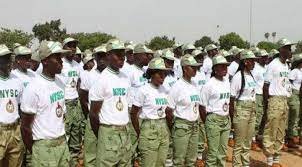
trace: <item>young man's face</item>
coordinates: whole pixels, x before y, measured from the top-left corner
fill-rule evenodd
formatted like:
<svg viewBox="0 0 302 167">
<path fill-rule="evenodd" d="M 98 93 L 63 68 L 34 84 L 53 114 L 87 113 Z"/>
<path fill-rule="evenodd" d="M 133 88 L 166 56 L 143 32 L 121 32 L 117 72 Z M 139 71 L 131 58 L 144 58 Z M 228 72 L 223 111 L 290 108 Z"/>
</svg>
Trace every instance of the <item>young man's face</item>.
<svg viewBox="0 0 302 167">
<path fill-rule="evenodd" d="M 12 65 L 11 54 L 7 54 L 9 55 L 1 56 L 0 57 L 0 71 L 2 75 L 8 76 L 11 71 L 12 67 Z"/>
<path fill-rule="evenodd" d="M 119 50 L 113 50 L 109 52 L 108 53 L 108 62 L 110 65 L 111 66 L 116 69 L 121 69 L 123 67 L 125 59 L 125 50 L 121 50 L 123 49 Z"/>
<path fill-rule="evenodd" d="M 43 60 L 42 59 L 43 67 L 43 68 L 47 68 L 47 71 L 52 74 L 60 74 L 62 70 L 63 66 L 62 55 L 61 53 L 55 53 L 57 54 L 52 54 L 52 55 Z"/>
</svg>

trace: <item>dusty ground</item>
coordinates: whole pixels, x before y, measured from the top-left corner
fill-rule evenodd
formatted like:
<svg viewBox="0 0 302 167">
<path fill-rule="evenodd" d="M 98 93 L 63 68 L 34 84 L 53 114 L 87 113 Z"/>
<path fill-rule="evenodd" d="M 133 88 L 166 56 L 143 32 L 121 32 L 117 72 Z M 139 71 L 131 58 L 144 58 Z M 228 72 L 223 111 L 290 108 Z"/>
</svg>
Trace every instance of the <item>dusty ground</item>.
<svg viewBox="0 0 302 167">
<path fill-rule="evenodd" d="M 302 154 L 297 150 L 290 150 L 287 152 L 282 152 L 281 159 L 281 163 L 283 167 L 302 167 Z M 266 167 L 266 160 L 265 155 L 261 152 L 251 151 L 251 159 L 252 159 L 250 167 Z M 228 155 L 231 156 L 232 154 L 232 150 L 230 147 L 228 150 Z M 227 164 L 227 167 L 231 167 L 231 163 L 229 161 Z M 302 148 L 298 149 L 301 150 L 302 150 Z"/>
</svg>

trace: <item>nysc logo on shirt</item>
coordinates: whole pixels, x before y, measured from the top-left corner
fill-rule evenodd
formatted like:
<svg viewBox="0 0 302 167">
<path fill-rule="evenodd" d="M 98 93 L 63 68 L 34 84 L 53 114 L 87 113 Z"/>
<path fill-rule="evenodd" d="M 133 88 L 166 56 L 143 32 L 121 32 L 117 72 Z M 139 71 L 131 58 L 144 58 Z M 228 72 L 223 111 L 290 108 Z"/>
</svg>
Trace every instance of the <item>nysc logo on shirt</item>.
<svg viewBox="0 0 302 167">
<path fill-rule="evenodd" d="M 247 86 L 248 84 L 248 87 L 256 87 L 256 82 L 248 82 Z"/>
<path fill-rule="evenodd" d="M 280 72 L 280 77 L 288 77 L 288 72 Z"/>
<path fill-rule="evenodd" d="M 53 93 L 50 95 L 50 99 L 51 103 L 53 103 L 60 100 L 64 99 L 64 95 L 63 91 L 60 91 Z"/>
<path fill-rule="evenodd" d="M 220 93 L 220 99 L 219 97 L 220 101 L 222 99 L 226 99 L 230 98 L 230 93 Z"/>
<path fill-rule="evenodd" d="M 146 82 L 148 80 L 144 77 L 142 75 L 139 79 L 140 82 Z"/>
<path fill-rule="evenodd" d="M 197 95 L 191 95 L 190 98 L 191 102 L 196 102 L 200 101 L 200 97 Z"/>
<path fill-rule="evenodd" d="M 198 83 L 198 85 L 205 85 L 206 81 L 205 83 L 205 80 L 199 80 Z"/>
<path fill-rule="evenodd" d="M 18 95 L 18 90 L 10 89 L 3 89 L 5 90 L 0 90 L 0 98 L 4 98 L 17 97 Z"/>
<path fill-rule="evenodd" d="M 69 71 L 68 73 L 68 77 L 77 77 L 78 76 L 77 71 Z"/>
<path fill-rule="evenodd" d="M 165 98 L 155 98 L 155 104 L 158 105 L 167 105 L 168 103 L 167 99 Z"/>
<path fill-rule="evenodd" d="M 126 94 L 126 89 L 124 88 L 114 88 L 112 89 L 113 91 L 113 96 L 125 96 Z"/>
</svg>

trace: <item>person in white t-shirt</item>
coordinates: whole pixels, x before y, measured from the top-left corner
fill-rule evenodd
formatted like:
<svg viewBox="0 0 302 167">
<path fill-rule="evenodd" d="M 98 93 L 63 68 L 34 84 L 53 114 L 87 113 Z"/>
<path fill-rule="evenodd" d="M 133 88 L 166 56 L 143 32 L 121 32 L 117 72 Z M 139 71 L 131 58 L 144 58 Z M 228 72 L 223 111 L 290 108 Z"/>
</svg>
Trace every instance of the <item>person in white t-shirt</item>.
<svg viewBox="0 0 302 167">
<path fill-rule="evenodd" d="M 47 166 L 51 163 L 54 166 L 69 166 L 70 155 L 65 135 L 64 116 L 66 111 L 64 94 L 65 85 L 56 75 L 61 73 L 62 67 L 62 54 L 70 51 L 66 50 L 63 50 L 59 42 L 47 41 L 43 41 L 39 48 L 39 53 L 43 66 L 43 70 L 41 75 L 34 78 L 25 90 L 21 103 L 22 116 L 21 123 L 22 137 L 27 149 L 32 152 L 32 162 L 33 166 Z"/>
<path fill-rule="evenodd" d="M 0 138 L 1 143 L 0 152 L 0 166 L 8 166 L 21 167 L 23 158 L 24 148 L 20 131 L 20 125 L 19 118 L 20 120 L 19 111 L 20 97 L 22 94 L 23 89 L 23 85 L 21 80 L 11 75 L 12 53 L 5 44 L 1 44 L 0 47 L 0 109 L 0 129 L 1 133 Z"/>
<path fill-rule="evenodd" d="M 92 167 L 96 166 L 96 161 L 97 143 L 97 139 L 92 130 L 88 116 L 89 112 L 89 98 L 88 100 L 89 91 L 93 84 L 100 78 L 101 74 L 102 71 L 107 67 L 106 46 L 105 44 L 98 47 L 94 48 L 93 53 L 96 63 L 96 69 L 92 69 L 91 71 L 84 71 L 81 75 L 81 82 L 79 92 L 80 103 L 82 108 L 83 113 L 88 123 L 86 124 L 84 138 L 84 146 L 85 146 L 83 151 L 84 153 L 84 166 L 87 167 Z"/>
<path fill-rule="evenodd" d="M 169 68 L 173 69 L 174 65 L 174 63 L 175 59 L 174 54 L 171 50 L 167 49 L 165 49 L 161 52 L 163 53 L 159 56 L 162 57 L 164 59 L 166 67 Z M 167 92 L 168 93 L 169 93 L 172 87 L 176 82 L 178 79 L 178 78 L 175 74 L 173 70 L 170 70 L 164 81 L 163 86 Z"/>
<path fill-rule="evenodd" d="M 234 167 L 249 166 L 250 162 L 249 152 L 250 150 L 252 139 L 254 135 L 256 115 L 256 103 L 255 105 L 256 97 L 256 83 L 253 76 L 251 72 L 254 67 L 256 58 L 252 51 L 244 50 L 241 54 L 238 71 L 236 72 L 231 81 L 231 108 L 234 108 L 233 122 L 235 143 L 233 151 L 233 160 L 232 162 Z M 233 104 L 236 103 L 236 105 Z"/>
<path fill-rule="evenodd" d="M 263 94 L 264 76 L 265 74 L 267 69 L 266 62 L 267 62 L 268 54 L 266 51 L 267 50 L 260 49 L 262 50 L 255 51 L 254 53 L 257 58 L 257 62 L 255 62 L 255 64 L 252 74 L 256 82 L 256 114 L 255 131 L 252 144 L 252 148 L 251 149 L 255 151 L 260 151 L 260 147 L 261 141 L 260 137 L 263 133 L 263 124 L 261 124 L 263 116 Z"/>
<path fill-rule="evenodd" d="M 213 63 L 212 62 L 212 58 L 216 55 L 218 54 L 218 50 L 217 46 L 213 44 L 210 44 L 205 47 L 205 51 L 207 52 L 207 55 L 204 60 L 203 64 L 203 68 L 202 68 L 206 76 L 207 80 L 209 80 L 211 76 Z"/>
<path fill-rule="evenodd" d="M 193 56 L 189 54 L 185 54 L 181 59 L 181 63 L 183 71 L 183 77 L 181 78 L 173 85 L 169 94 L 171 101 L 170 107 L 174 110 L 174 122 L 172 130 L 173 150 L 173 166 L 195 166 L 196 162 L 197 156 L 199 133 L 199 108 L 201 103 L 200 96 L 200 90 L 196 87 L 192 81 L 192 79 L 196 74 L 197 69 L 199 69 L 201 63 L 197 63 Z"/>
<path fill-rule="evenodd" d="M 130 135 L 128 131 L 129 116 L 128 113 L 128 103 L 129 101 L 128 96 L 130 85 L 130 80 L 120 69 L 123 67 L 125 58 L 125 48 L 123 43 L 117 39 L 113 39 L 108 41 L 106 49 L 107 51 L 108 67 L 104 69 L 98 78 L 89 90 L 89 99 L 91 103 L 89 115 L 90 123 L 93 131 L 98 140 L 97 147 L 96 167 L 111 166 L 130 166 L 132 156 Z"/>
<path fill-rule="evenodd" d="M 182 75 L 182 71 L 180 63 L 180 60 L 182 53 L 181 49 L 182 45 L 176 44 L 174 44 L 173 47 L 173 52 L 175 56 L 174 64 L 173 68 L 173 72 L 174 72 L 176 77 L 180 78 Z"/>
<path fill-rule="evenodd" d="M 267 119 L 266 119 L 263 137 L 264 154 L 265 154 L 267 158 L 267 162 L 269 166 L 273 165 L 278 166 L 280 165 L 280 155 L 284 142 L 285 131 L 288 111 L 288 106 L 287 101 L 290 96 L 291 92 L 291 85 L 289 79 L 289 68 L 286 61 L 291 55 L 291 47 L 293 44 L 288 39 L 282 38 L 277 42 L 279 53 L 277 58 L 273 59 L 267 67 L 267 71 L 265 75 L 265 81 L 263 90 L 265 111 L 267 115 Z"/>
<path fill-rule="evenodd" d="M 206 162 L 206 166 L 225 166 L 226 157 L 227 153 L 227 144 L 231 126 L 231 120 L 229 115 L 232 115 L 231 110 L 229 110 L 230 96 L 230 84 L 229 80 L 224 77 L 227 75 L 227 67 L 229 63 L 227 61 L 222 55 L 218 55 L 213 58 L 213 69 L 212 76 L 202 89 L 201 98 L 201 103 L 202 105 L 200 114 L 202 119 L 205 123 L 206 135 L 208 143 L 208 153 Z"/>
<path fill-rule="evenodd" d="M 299 143 L 299 138 L 302 134 L 300 136 L 299 133 L 299 128 L 300 130 L 299 122 L 301 118 L 300 113 L 301 106 L 300 102 L 301 96 L 301 90 L 302 70 L 302 54 L 295 54 L 294 56 L 293 54 L 292 68 L 291 72 L 289 74 L 289 79 L 291 83 L 292 87 L 292 92 L 291 96 L 288 100 L 289 109 L 288 130 L 288 139 L 289 137 L 288 144 L 287 144 L 289 148 L 298 148 L 297 144 Z"/>
<path fill-rule="evenodd" d="M 239 65 L 240 58 L 240 54 L 243 50 L 236 47 L 232 47 L 234 48 L 231 48 L 229 52 L 233 55 L 233 60 L 229 66 L 228 67 L 228 72 L 230 80 L 231 80 L 233 76 L 234 76 L 238 69 Z"/>
<path fill-rule="evenodd" d="M 128 75 L 129 74 L 131 73 L 132 69 L 132 65 L 133 65 L 135 60 L 134 55 L 134 50 L 133 52 L 135 45 L 132 41 L 129 41 L 125 42 L 125 44 L 126 52 L 125 50 L 126 60 L 124 64 L 122 69 L 121 69 L 124 73 Z"/>
<path fill-rule="evenodd" d="M 39 55 L 37 50 L 36 50 L 32 53 L 30 63 L 30 69 L 28 69 L 31 74 L 35 76 L 39 75 L 37 71 L 40 65 L 41 59 L 40 61 Z"/>
<path fill-rule="evenodd" d="M 172 122 L 172 110 L 168 107 L 170 103 L 169 102 L 168 95 L 164 89 L 162 85 L 167 74 L 167 71 L 172 69 L 166 68 L 163 58 L 157 57 L 151 60 L 148 66 L 146 74 L 147 79 L 150 80 L 150 83 L 146 84 L 138 89 L 135 95 L 133 102 L 131 113 L 131 118 L 133 126 L 137 134 L 138 142 L 138 146 L 140 153 L 140 159 L 141 157 L 140 165 L 143 167 L 150 167 L 165 166 L 165 162 L 167 157 L 169 145 L 169 130 L 168 126 L 171 126 Z M 139 124 L 139 119 L 141 119 L 141 124 Z M 167 117 L 165 113 L 169 113 Z"/>
</svg>

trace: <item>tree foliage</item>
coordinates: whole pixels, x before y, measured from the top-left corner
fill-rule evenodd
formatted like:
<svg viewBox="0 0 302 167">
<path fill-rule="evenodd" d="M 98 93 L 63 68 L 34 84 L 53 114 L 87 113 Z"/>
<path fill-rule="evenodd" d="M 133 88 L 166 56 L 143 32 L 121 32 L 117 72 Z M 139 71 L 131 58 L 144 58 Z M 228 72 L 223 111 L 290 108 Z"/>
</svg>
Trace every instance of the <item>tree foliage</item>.
<svg viewBox="0 0 302 167">
<path fill-rule="evenodd" d="M 262 41 L 258 43 L 257 46 L 258 48 L 263 49 L 264 49 L 269 52 L 273 49 L 277 49 L 277 45 L 274 43 L 266 41 Z"/>
<path fill-rule="evenodd" d="M 92 49 L 96 47 L 101 45 L 101 44 L 105 43 L 109 40 L 116 37 L 109 34 L 99 32 L 89 33 L 79 32 L 81 33 L 78 33 L 70 34 L 70 36 L 78 40 L 79 40 L 79 47 L 81 50 Z"/>
<path fill-rule="evenodd" d="M 31 43 L 32 38 L 33 40 L 33 35 L 29 33 L 25 32 L 21 30 L 17 30 L 15 29 L 11 30 L 6 28 L 1 28 L 0 31 L 0 42 L 1 44 L 5 44 L 10 48 L 12 48 L 14 43 L 21 43 L 19 44 L 24 45 L 30 47 Z"/>
<path fill-rule="evenodd" d="M 148 44 L 147 42 L 147 46 L 151 49 L 156 50 L 168 48 L 172 47 L 175 43 L 175 38 L 170 39 L 166 36 L 157 36 L 153 38 L 152 38 Z"/>
<path fill-rule="evenodd" d="M 66 37 L 66 30 L 65 28 L 61 28 L 61 20 L 59 19 L 57 20 L 51 20 L 50 22 L 46 22 L 42 24 L 35 24 L 33 28 L 32 29 L 33 32 L 35 37 L 40 41 L 44 40 L 48 40 L 61 41 Z"/>
<path fill-rule="evenodd" d="M 299 41 L 296 46 L 295 54 L 296 53 L 302 53 L 302 41 Z"/>
<path fill-rule="evenodd" d="M 237 46 L 239 48 L 247 48 L 249 47 L 249 43 L 248 42 L 243 40 L 239 35 L 234 32 L 230 32 L 232 33 L 229 33 L 225 35 L 223 35 L 219 37 L 219 41 L 221 49 L 229 50 L 232 46 Z"/>
<path fill-rule="evenodd" d="M 205 48 L 206 45 L 210 44 L 214 44 L 215 42 L 208 36 L 204 36 L 200 39 L 195 41 L 194 45 L 197 47 L 201 47 Z"/>
</svg>

